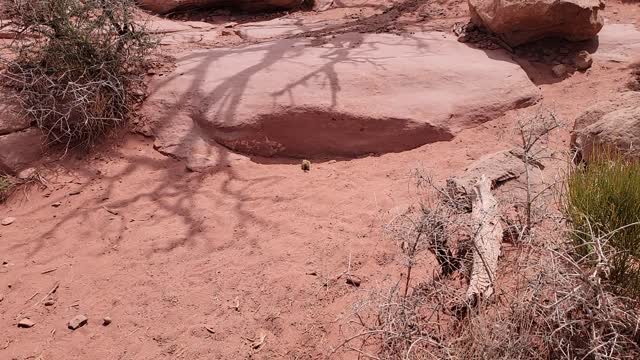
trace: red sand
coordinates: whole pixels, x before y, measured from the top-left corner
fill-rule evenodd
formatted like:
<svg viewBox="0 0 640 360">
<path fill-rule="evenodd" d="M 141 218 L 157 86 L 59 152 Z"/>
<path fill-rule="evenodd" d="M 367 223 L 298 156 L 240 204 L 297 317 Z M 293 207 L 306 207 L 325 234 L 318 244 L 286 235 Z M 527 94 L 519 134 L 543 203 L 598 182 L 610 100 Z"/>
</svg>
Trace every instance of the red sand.
<svg viewBox="0 0 640 360">
<path fill-rule="evenodd" d="M 187 173 L 184 164 L 155 152 L 151 140 L 132 134 L 84 159 L 67 159 L 46 165 L 49 189 L 32 188 L 0 206 L 0 217 L 13 216 L 17 221 L 0 229 L 0 295 L 0 359 L 276 359 L 321 359 L 341 340 L 340 326 L 354 303 L 386 280 L 397 281 L 401 276 L 403 262 L 395 243 L 385 238 L 381 227 L 397 212 L 418 201 L 409 172 L 415 168 L 425 169 L 441 181 L 458 172 L 481 155 L 510 147 L 517 142 L 512 131 L 518 112 L 513 113 L 457 135 L 452 141 L 433 143 L 406 152 L 312 165 L 312 170 L 305 174 L 297 161 L 230 161 L 227 166 L 211 174 Z M 619 90 L 629 74 L 614 63 L 597 64 L 585 74 L 577 73 L 562 82 L 552 78 L 547 68 L 536 66 L 529 70 L 544 93 L 544 104 L 553 108 L 567 127 L 554 140 L 554 148 L 566 151 L 573 118 L 586 106 Z M 607 11 L 613 22 L 630 23 L 639 5 L 611 3 Z M 335 278 L 347 269 L 364 280 L 358 289 Z M 67 322 L 79 313 L 87 315 L 89 323 L 75 331 L 67 329 Z M 54 306 L 45 306 L 41 301 L 57 283 Z M 17 328 L 16 323 L 27 316 L 36 324 L 30 329 Z M 420 267 L 416 279 L 428 274 L 435 258 Z M 344 9 L 320 14 L 306 13 L 302 16 L 329 17 L 333 12 L 343 16 Z M 441 23 L 460 21 L 454 10 L 449 21 L 445 10 Z M 111 316 L 113 323 L 102 327 L 102 317 Z M 264 343 L 256 349 L 251 344 L 264 336 Z"/>
</svg>

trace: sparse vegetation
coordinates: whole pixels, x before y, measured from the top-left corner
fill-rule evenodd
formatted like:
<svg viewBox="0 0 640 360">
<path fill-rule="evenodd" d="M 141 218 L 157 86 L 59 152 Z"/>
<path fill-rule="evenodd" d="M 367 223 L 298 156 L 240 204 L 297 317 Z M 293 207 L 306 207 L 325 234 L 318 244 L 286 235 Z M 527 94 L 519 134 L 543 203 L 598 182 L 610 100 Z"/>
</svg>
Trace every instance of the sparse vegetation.
<svg viewBox="0 0 640 360">
<path fill-rule="evenodd" d="M 640 240 L 640 163 L 635 160 L 630 160 L 612 151 L 604 151 L 593 157 L 588 165 L 576 168 L 570 175 L 567 186 L 567 212 L 575 230 L 573 236 L 578 254 L 596 263 L 606 260 L 602 265 L 608 269 L 606 276 L 626 294 L 636 296 L 640 295 Z M 599 239 L 600 246 L 594 246 L 593 238 Z"/>
<path fill-rule="evenodd" d="M 461 263 L 452 271 L 435 273 L 431 279 L 422 279 L 408 291 L 403 279 L 371 292 L 353 308 L 353 316 L 349 319 L 344 341 L 333 348 L 331 352 L 353 352 L 363 358 L 380 359 L 577 359 L 593 360 L 606 359 L 635 359 L 640 357 L 640 319 L 637 301 L 612 291 L 610 286 L 619 256 L 629 261 L 624 252 L 613 249 L 614 235 L 621 233 L 623 245 L 638 233 L 632 232 L 634 217 L 627 216 L 640 206 L 640 192 L 629 196 L 623 217 L 606 199 L 640 188 L 640 166 L 626 162 L 604 162 L 592 169 L 581 169 L 578 180 L 574 172 L 569 180 L 569 188 L 579 183 L 582 190 L 576 200 L 585 195 L 600 200 L 586 203 L 585 210 L 597 205 L 599 215 L 581 223 L 585 227 L 591 226 L 592 231 L 577 230 L 573 240 L 564 236 L 567 227 L 550 216 L 530 224 L 535 227 L 545 227 L 544 231 L 530 232 L 529 241 L 513 243 L 517 249 L 499 263 L 495 295 L 487 301 L 472 306 L 467 302 L 461 280 L 469 282 L 469 260 L 460 249 L 454 258 Z M 472 230 L 464 213 L 449 212 L 444 216 L 431 216 L 435 212 L 442 214 L 447 198 L 423 203 L 419 211 L 409 211 L 394 219 L 393 234 L 408 239 L 422 239 L 416 235 L 426 230 L 421 249 L 428 249 L 434 234 L 440 239 L 455 238 L 459 249 L 464 248 L 465 240 L 459 233 Z M 406 268 L 431 268 L 437 263 L 416 255 L 421 251 L 407 252 L 407 245 L 400 247 L 410 261 Z M 604 179 L 584 178 L 588 171 L 607 174 Z M 595 190 L 602 182 L 619 190 Z M 568 217 L 581 219 L 584 212 L 574 212 Z M 411 212 L 424 215 L 405 220 Z M 548 207 L 547 212 L 562 214 Z M 594 224 L 607 224 L 598 228 Z M 611 246 L 611 251 L 602 250 Z M 608 221 L 612 217 L 618 222 Z"/>
<path fill-rule="evenodd" d="M 640 62 L 638 62 L 631 65 L 631 78 L 627 84 L 629 89 L 633 91 L 640 91 Z"/>
<path fill-rule="evenodd" d="M 142 25 L 135 21 L 132 13 L 134 4 L 131 0 L 6 0 L 4 10 L 10 17 L 17 37 L 8 51 L 11 55 L 3 57 L 4 77 L 17 92 L 17 97 L 24 109 L 47 134 L 51 144 L 63 144 L 66 148 L 77 146 L 87 147 L 96 143 L 112 128 L 125 123 L 134 99 L 133 90 L 140 85 L 147 57 L 154 44 Z"/>
<path fill-rule="evenodd" d="M 10 195 L 13 190 L 15 186 L 15 182 L 13 181 L 11 177 L 4 175 L 0 175 L 0 203 L 5 201 L 8 196 Z"/>
</svg>

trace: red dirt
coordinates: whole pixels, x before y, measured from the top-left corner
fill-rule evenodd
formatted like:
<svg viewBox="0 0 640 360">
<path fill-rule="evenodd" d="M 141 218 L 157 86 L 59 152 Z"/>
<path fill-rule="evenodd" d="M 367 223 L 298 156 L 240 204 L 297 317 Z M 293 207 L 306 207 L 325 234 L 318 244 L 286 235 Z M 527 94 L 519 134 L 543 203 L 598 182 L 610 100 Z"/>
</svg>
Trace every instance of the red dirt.
<svg viewBox="0 0 640 360">
<path fill-rule="evenodd" d="M 442 182 L 482 155 L 507 148 L 517 142 L 512 130 L 519 111 L 463 132 L 450 141 L 429 144 L 413 150 L 332 163 L 313 164 L 310 173 L 301 172 L 299 163 L 233 161 L 209 174 L 186 172 L 184 164 L 155 152 L 151 140 L 130 134 L 84 159 L 68 158 L 45 165 L 48 189 L 34 187 L 16 195 L 0 208 L 0 217 L 16 217 L 14 224 L 0 228 L 0 337 L 0 359 L 285 359 L 322 359 L 342 338 L 341 327 L 355 302 L 386 281 L 400 280 L 403 262 L 396 245 L 384 237 L 382 227 L 392 215 L 417 201 L 409 171 L 421 167 Z M 597 64 L 586 73 L 576 73 L 561 82 L 552 78 L 545 64 L 534 64 L 527 70 L 544 92 L 544 104 L 554 108 L 566 126 L 554 141 L 555 148 L 566 151 L 573 119 L 583 108 L 620 90 L 630 74 L 620 64 Z M 409 28 L 449 28 L 453 23 L 465 19 L 461 0 L 434 6 L 442 10 L 440 18 L 411 24 Z M 371 1 L 362 6 L 294 16 L 340 19 L 354 13 L 369 14 L 382 3 Z M 638 18 L 638 4 L 609 2 L 606 14 L 614 13 L 611 22 L 629 23 Z M 65 324 L 77 314 L 87 314 L 89 323 L 73 332 Z M 360 288 L 353 287 L 337 276 L 347 270 L 363 279 Z M 431 258 L 418 269 L 414 279 L 427 275 L 436 260 Z M 40 301 L 58 283 L 54 305 L 46 306 Z M 17 328 L 16 323 L 26 316 L 36 323 L 31 329 Z M 420 9 L 413 8 L 405 18 L 420 18 Z M 264 343 L 255 350 L 251 343 L 265 335 Z M 113 323 L 102 327 L 102 317 L 111 316 Z M 400 29 L 400 17 L 390 23 Z"/>
</svg>

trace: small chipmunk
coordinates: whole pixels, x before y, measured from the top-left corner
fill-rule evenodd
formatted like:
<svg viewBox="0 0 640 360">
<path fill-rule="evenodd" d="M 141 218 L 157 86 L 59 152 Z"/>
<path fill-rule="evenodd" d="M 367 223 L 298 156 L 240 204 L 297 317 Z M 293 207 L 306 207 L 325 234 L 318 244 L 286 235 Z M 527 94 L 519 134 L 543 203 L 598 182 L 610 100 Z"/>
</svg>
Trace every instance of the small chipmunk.
<svg viewBox="0 0 640 360">
<path fill-rule="evenodd" d="M 305 159 L 306 160 L 302 160 L 302 162 L 301 167 L 304 172 L 306 172 L 310 171 L 311 167 L 311 163 L 310 161 Z"/>
</svg>

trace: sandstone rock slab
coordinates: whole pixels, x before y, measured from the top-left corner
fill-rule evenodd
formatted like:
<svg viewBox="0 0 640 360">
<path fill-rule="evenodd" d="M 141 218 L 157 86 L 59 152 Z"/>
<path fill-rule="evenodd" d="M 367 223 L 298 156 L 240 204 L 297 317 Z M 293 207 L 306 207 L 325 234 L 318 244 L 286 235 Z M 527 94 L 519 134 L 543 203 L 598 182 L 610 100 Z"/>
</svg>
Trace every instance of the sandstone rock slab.
<svg viewBox="0 0 640 360">
<path fill-rule="evenodd" d="M 14 174 L 27 167 L 41 158 L 43 154 L 42 145 L 42 134 L 40 130 L 34 128 L 30 128 L 22 131 L 0 136 L 0 173 Z"/>
<path fill-rule="evenodd" d="M 240 37 L 249 40 L 259 40 L 282 37 L 287 37 L 296 35 L 311 31 L 317 31 L 322 30 L 334 25 L 334 22 L 326 20 L 312 20 L 292 18 L 277 18 L 272 20 L 244 23 L 241 25 L 237 26 L 237 31 Z"/>
<path fill-rule="evenodd" d="M 0 91 L 0 135 L 5 135 L 14 132 L 24 130 L 30 126 L 30 120 L 25 116 L 20 113 L 19 106 L 8 98 Z"/>
<path fill-rule="evenodd" d="M 332 156 L 352 157 L 366 154 L 404 151 L 432 142 L 451 139 L 457 132 L 503 115 L 506 111 L 530 105 L 540 100 L 540 93 L 520 67 L 503 51 L 481 51 L 459 43 L 454 37 L 440 33 L 418 33 L 404 36 L 385 34 L 346 34 L 323 40 L 288 39 L 235 48 L 191 52 L 178 60 L 177 67 L 171 75 L 153 81 L 142 111 L 154 128 L 157 150 L 183 159 L 195 145 L 203 158 L 219 156 L 218 144 L 248 155 L 317 158 Z"/>
<path fill-rule="evenodd" d="M 598 35 L 596 51 L 592 55 L 595 61 L 609 61 L 619 63 L 625 63 L 629 64 L 640 60 L 640 31 L 634 24 L 606 24 Z"/>
<path fill-rule="evenodd" d="M 468 0 L 471 17 L 473 23 L 487 28 L 501 37 L 507 44 L 514 46 L 548 37 L 558 37 L 573 41 L 587 40 L 595 37 L 602 28 L 604 23 L 600 10 L 604 10 L 604 2 L 600 0 Z"/>
</svg>

